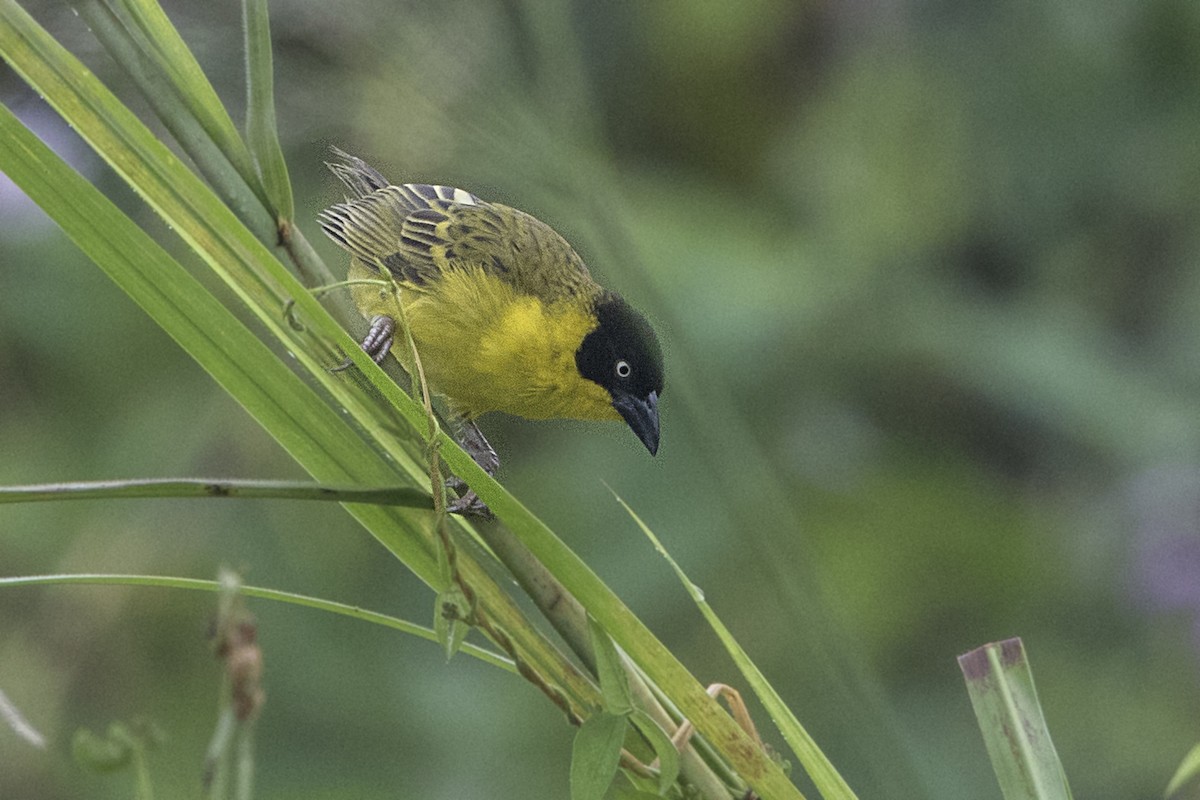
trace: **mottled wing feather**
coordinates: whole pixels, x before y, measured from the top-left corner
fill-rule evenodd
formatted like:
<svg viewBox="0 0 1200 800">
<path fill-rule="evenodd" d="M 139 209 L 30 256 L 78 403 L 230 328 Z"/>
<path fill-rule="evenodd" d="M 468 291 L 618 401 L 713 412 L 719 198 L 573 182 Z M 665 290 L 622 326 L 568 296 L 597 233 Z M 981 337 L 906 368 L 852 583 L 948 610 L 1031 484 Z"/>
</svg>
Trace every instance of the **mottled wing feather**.
<svg viewBox="0 0 1200 800">
<path fill-rule="evenodd" d="M 415 286 L 425 285 L 442 272 L 453 267 L 478 267 L 501 277 L 522 292 L 547 297 L 574 294 L 594 287 L 585 265 L 568 243 L 548 226 L 526 213 L 502 205 L 486 203 L 471 193 L 451 187 L 423 184 L 409 184 L 379 188 L 364 196 L 331 206 L 318 216 L 323 229 L 333 240 L 370 266 L 380 262 L 400 279 Z"/>
<path fill-rule="evenodd" d="M 594 285 L 582 260 L 570 245 L 549 226 L 524 212 L 498 204 L 481 202 L 474 205 L 456 205 L 444 210 L 441 215 L 422 214 L 406 220 L 405 234 L 419 227 L 419 245 L 405 249 L 405 256 L 411 260 L 428 259 L 439 271 L 456 266 L 480 268 L 501 278 L 515 287 L 519 292 L 549 299 L 593 289 Z"/>
<path fill-rule="evenodd" d="M 386 258 L 397 251 L 400 231 L 406 211 L 387 201 L 386 195 L 395 187 L 386 187 L 359 199 L 334 205 L 319 213 L 318 219 L 324 232 L 352 255 L 373 266 L 376 260 Z"/>
<path fill-rule="evenodd" d="M 474 195 L 451 187 L 411 184 L 402 186 L 389 185 L 356 199 L 333 205 L 320 213 L 318 219 L 324 232 L 337 243 L 368 265 L 375 266 L 377 260 L 404 281 L 418 285 L 426 282 L 437 267 L 426 255 L 436 242 L 430 226 L 445 217 L 445 211 L 458 203 L 480 202 Z"/>
</svg>

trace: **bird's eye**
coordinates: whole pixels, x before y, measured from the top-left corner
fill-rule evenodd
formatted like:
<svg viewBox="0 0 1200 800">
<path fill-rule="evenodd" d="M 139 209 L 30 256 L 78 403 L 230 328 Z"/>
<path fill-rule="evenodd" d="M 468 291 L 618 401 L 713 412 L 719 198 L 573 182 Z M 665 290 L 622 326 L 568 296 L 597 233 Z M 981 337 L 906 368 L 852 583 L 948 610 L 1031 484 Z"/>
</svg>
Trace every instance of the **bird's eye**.
<svg viewBox="0 0 1200 800">
<path fill-rule="evenodd" d="M 615 369 L 616 375 L 620 378 L 628 378 L 632 371 L 631 365 L 625 360 L 619 360 L 616 362 Z"/>
</svg>

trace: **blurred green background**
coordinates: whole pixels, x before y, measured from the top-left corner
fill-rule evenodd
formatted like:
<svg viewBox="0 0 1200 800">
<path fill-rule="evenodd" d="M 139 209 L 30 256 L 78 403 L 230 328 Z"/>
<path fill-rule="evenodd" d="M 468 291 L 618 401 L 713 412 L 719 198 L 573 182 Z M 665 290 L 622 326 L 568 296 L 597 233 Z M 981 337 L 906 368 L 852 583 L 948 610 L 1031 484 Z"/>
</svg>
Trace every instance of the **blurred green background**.
<svg viewBox="0 0 1200 800">
<path fill-rule="evenodd" d="M 394 179 L 449 183 L 536 213 L 572 240 L 596 273 L 655 319 L 668 355 L 662 451 L 654 460 L 619 426 L 489 419 L 483 424 L 504 459 L 500 477 L 599 572 L 703 681 L 743 683 L 675 579 L 615 503 L 602 481 L 624 496 L 659 534 L 862 798 L 999 798 L 954 657 L 991 639 L 1024 637 L 1050 727 L 1077 797 L 1156 798 L 1200 729 L 1200 5 L 1188 0 L 901 2 L 377 2 L 273 1 L 279 121 L 305 231 L 333 264 L 342 258 L 310 221 L 340 193 L 321 164 L 331 144 L 362 155 Z M 302 477 L 276 445 L 1 177 L 0 181 L 0 484 L 149 476 Z M 267 705 L 258 728 L 260 798 L 564 798 L 572 728 L 525 683 L 460 656 L 446 666 L 437 647 L 381 629 L 294 608 L 253 601 L 266 661 Z M 204 640 L 214 597 L 161 590 L 90 587 L 0 590 L 0 687 L 51 743 L 38 752 L 0 725 L 0 798 L 130 797 L 130 776 L 91 776 L 69 760 L 71 733 L 144 715 L 168 735 L 150 763 L 160 797 L 199 797 L 200 762 L 215 719 L 219 669 Z M 337 508 L 275 502 L 118 501 L 4 507 L 0 514 L 0 573 L 127 572 L 213 577 L 222 563 L 241 570 L 247 582 L 318 595 L 428 622 L 433 596 Z M 245 103 L 238 3 L 165 3 L 235 116 Z M 0 70 L 0 98 L 152 230 L 162 227 L 11 72 Z M 70 9 L 44 0 L 30 10 L 138 110 L 144 106 Z"/>
</svg>

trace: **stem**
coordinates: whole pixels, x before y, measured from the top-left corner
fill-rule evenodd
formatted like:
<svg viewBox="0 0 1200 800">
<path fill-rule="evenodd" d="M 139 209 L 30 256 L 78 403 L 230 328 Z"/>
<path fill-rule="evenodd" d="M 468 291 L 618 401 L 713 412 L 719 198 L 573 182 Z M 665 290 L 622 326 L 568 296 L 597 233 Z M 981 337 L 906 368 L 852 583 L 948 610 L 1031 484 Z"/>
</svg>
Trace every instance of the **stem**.
<svg viewBox="0 0 1200 800">
<path fill-rule="evenodd" d="M 488 522 L 475 525 L 476 531 L 516 579 L 521 587 L 588 670 L 595 676 L 596 668 L 586 612 L 579 602 L 512 533 L 497 522 Z M 705 762 L 690 743 L 681 753 L 681 774 L 711 800 L 722 800 L 730 796 L 730 783 L 741 784 L 740 779 L 733 781 L 722 780 L 718 772 L 734 778 L 732 771 L 719 758 L 715 759 L 720 766 L 716 769 Z M 669 736 L 674 734 L 677 724 L 659 701 L 639 670 L 623 657 L 631 689 L 638 704 Z"/>
<path fill-rule="evenodd" d="M 183 479 L 165 478 L 63 483 L 0 487 L 0 504 L 74 499 L 157 498 L 171 497 L 310 500 L 423 508 L 432 508 L 432 499 L 422 491 L 408 487 L 363 488 L 330 486 L 306 482 L 221 479 Z"/>
</svg>

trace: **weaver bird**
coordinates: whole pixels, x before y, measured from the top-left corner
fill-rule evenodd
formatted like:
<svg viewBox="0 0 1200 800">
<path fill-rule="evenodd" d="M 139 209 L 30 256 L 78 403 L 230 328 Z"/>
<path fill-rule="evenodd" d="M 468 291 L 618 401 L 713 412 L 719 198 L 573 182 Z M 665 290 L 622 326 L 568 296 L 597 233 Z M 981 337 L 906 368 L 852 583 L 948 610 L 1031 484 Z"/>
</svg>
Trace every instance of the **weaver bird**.
<svg viewBox="0 0 1200 800">
<path fill-rule="evenodd" d="M 390 350 L 411 374 L 415 364 L 399 323 L 406 320 L 429 388 L 443 397 L 459 424 L 458 441 L 490 475 L 498 468 L 498 458 L 474 421 L 485 412 L 499 411 L 530 419 L 624 420 L 653 456 L 660 442 L 658 400 L 663 388 L 663 358 L 656 336 L 648 320 L 616 293 L 595 283 L 580 256 L 555 230 L 529 214 L 452 187 L 423 184 L 394 185 L 361 159 L 334 149 L 339 161 L 327 165 L 349 191 L 347 199 L 324 210 L 318 217 L 325 234 L 351 254 L 348 276 L 357 308 L 371 322 L 361 347 L 379 363 Z M 486 507 L 469 491 L 452 506 L 453 511 L 486 513 Z"/>
</svg>

